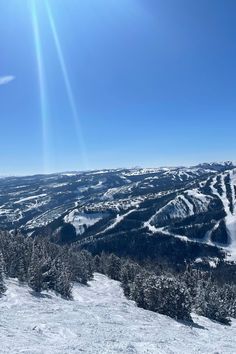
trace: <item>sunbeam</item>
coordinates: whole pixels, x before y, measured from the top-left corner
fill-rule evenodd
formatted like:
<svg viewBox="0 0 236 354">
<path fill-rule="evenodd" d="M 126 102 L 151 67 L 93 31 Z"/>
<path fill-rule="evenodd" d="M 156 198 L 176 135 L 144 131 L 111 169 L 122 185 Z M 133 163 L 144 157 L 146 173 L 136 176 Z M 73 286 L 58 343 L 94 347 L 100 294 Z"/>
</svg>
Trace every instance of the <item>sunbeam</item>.
<svg viewBox="0 0 236 354">
<path fill-rule="evenodd" d="M 44 170 L 45 174 L 50 171 L 49 155 L 49 148 L 48 143 L 49 145 L 48 134 L 48 109 L 46 93 L 46 86 L 45 73 L 43 61 L 41 40 L 40 36 L 38 19 L 37 15 L 36 2 L 32 0 L 31 5 L 32 21 L 33 27 L 34 41 L 35 45 L 37 65 L 39 86 L 40 102 L 41 113 L 42 129 L 43 158 Z"/>
<path fill-rule="evenodd" d="M 65 85 L 72 114 L 75 126 L 81 156 L 84 168 L 88 169 L 88 163 L 86 151 L 81 126 L 79 120 L 79 116 L 78 111 L 76 105 L 74 96 L 69 77 L 64 57 L 62 49 L 57 30 L 56 26 L 50 6 L 47 0 L 45 0 L 45 4 L 49 21 L 51 28 L 55 45 L 57 51 L 58 57 L 60 64 Z"/>
</svg>

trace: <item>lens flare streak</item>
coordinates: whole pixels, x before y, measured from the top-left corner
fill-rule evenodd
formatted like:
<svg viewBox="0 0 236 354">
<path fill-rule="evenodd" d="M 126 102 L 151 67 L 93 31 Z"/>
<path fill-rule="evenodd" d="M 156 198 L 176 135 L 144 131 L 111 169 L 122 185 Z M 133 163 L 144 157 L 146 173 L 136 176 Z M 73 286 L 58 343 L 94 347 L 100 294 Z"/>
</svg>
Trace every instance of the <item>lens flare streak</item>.
<svg viewBox="0 0 236 354">
<path fill-rule="evenodd" d="M 45 173 L 49 171 L 50 165 L 48 159 L 49 148 L 48 145 L 49 140 L 48 139 L 48 117 L 46 87 L 45 73 L 43 61 L 42 50 L 42 45 L 40 36 L 38 19 L 37 15 L 37 11 L 35 1 L 33 1 L 31 6 L 33 30 L 35 46 L 36 54 L 37 65 L 39 85 L 40 102 L 41 114 L 42 127 L 43 151 L 43 155 L 44 171 Z"/>
<path fill-rule="evenodd" d="M 78 141 L 82 160 L 84 167 L 88 168 L 88 164 L 86 152 L 81 126 L 79 120 L 79 115 L 77 109 L 73 92 L 69 77 L 68 72 L 63 53 L 58 33 L 56 26 L 50 6 L 47 0 L 45 0 L 45 4 L 50 25 L 58 57 L 62 72 L 63 78 L 65 85 L 68 98 L 75 126 Z"/>
</svg>

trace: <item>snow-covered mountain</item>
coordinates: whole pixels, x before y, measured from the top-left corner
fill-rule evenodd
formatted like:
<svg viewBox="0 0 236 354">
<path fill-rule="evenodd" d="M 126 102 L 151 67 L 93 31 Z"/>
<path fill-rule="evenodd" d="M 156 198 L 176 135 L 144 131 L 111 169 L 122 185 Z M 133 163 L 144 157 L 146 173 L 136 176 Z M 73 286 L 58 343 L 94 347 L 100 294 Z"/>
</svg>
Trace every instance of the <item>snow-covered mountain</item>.
<svg viewBox="0 0 236 354">
<path fill-rule="evenodd" d="M 138 168 L 66 173 L 23 177 L 1 178 L 0 183 L 0 228 L 10 230 L 18 227 L 24 232 L 32 234 L 46 227 L 53 231 L 65 222 L 70 222 L 75 226 L 79 244 L 91 250 L 95 247 L 107 247 L 113 251 L 116 242 L 120 242 L 122 237 L 123 246 L 132 247 L 128 243 L 141 236 L 151 242 L 159 237 L 163 243 L 170 239 L 173 244 L 173 237 L 177 240 L 183 242 L 187 240 L 198 243 L 198 247 L 205 247 L 206 252 L 213 256 L 217 255 L 214 245 L 219 249 L 223 247 L 232 257 L 236 259 L 236 166 L 230 161 L 219 163 L 206 163 L 191 167 L 161 168 Z"/>
<path fill-rule="evenodd" d="M 8 289 L 6 295 L 0 301 L 1 323 L 0 337 L 1 345 L 0 353 L 16 354 L 20 353 L 41 354 L 47 353 L 54 354 L 82 353 L 93 354 L 111 354 L 120 353 L 131 354 L 135 353 L 140 354 L 214 354 L 218 353 L 225 354 L 234 354 L 236 346 L 236 321 L 232 320 L 231 327 L 222 325 L 203 317 L 192 314 L 194 325 L 181 323 L 165 316 L 136 307 L 135 303 L 126 299 L 118 282 L 109 279 L 105 276 L 95 273 L 95 278 L 88 286 L 75 285 L 73 291 L 74 300 L 66 301 L 51 292 L 46 292 L 34 297 L 26 285 L 19 285 L 17 280 L 8 280 Z"/>
</svg>

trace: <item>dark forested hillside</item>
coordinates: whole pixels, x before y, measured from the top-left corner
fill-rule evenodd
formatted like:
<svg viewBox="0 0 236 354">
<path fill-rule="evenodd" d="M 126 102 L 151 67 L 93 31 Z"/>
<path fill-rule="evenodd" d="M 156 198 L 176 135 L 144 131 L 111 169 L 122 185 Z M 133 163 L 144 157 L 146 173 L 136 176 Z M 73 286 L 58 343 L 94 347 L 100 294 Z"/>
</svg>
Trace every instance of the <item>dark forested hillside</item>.
<svg viewBox="0 0 236 354">
<path fill-rule="evenodd" d="M 165 168 L 143 169 L 139 168 L 66 173 L 13 178 L 0 178 L 0 228 L 11 231 L 17 229 L 23 234 L 32 236 L 47 235 L 52 242 L 63 245 L 74 242 L 81 248 L 87 249 L 93 253 L 99 253 L 103 250 L 114 252 L 121 256 L 127 255 L 140 259 L 149 257 L 153 259 L 158 258 L 178 263 L 203 257 L 222 258 L 225 254 L 235 260 L 236 248 L 236 226 L 235 209 L 236 169 L 230 161 L 222 163 L 206 163 L 192 167 Z"/>
</svg>

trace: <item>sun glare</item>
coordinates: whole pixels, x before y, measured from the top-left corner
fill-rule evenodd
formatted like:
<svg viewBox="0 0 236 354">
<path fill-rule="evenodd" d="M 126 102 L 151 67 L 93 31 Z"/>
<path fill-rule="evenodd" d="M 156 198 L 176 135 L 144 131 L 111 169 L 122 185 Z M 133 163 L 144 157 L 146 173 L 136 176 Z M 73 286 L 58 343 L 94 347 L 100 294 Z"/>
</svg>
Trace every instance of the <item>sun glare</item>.
<svg viewBox="0 0 236 354">
<path fill-rule="evenodd" d="M 43 140 L 44 170 L 45 172 L 50 171 L 49 154 L 48 125 L 50 117 L 49 116 L 49 107 L 50 103 L 47 98 L 47 86 L 45 72 L 45 67 L 47 63 L 44 61 L 38 16 L 37 5 L 37 1 L 33 0 L 31 2 L 31 8 L 33 28 L 35 46 L 37 63 L 40 97 L 41 110 L 42 130 Z M 64 82 L 73 121 L 75 128 L 78 145 L 78 166 L 88 169 L 88 164 L 86 151 L 77 107 L 67 68 L 65 61 L 63 52 L 56 25 L 50 4 L 47 0 L 44 0 L 43 4 L 45 8 L 53 38 L 55 45 L 56 51 L 60 65 L 63 79 Z"/>
<path fill-rule="evenodd" d="M 31 5 L 32 20 L 34 39 L 35 47 L 37 64 L 38 76 L 39 85 L 40 105 L 41 110 L 42 132 L 43 156 L 44 172 L 46 173 L 50 170 L 49 155 L 49 149 L 48 142 L 49 144 L 48 133 L 48 109 L 47 96 L 46 92 L 47 92 L 45 76 L 45 72 L 42 51 L 42 47 L 37 13 L 36 2 L 32 0 Z"/>
<path fill-rule="evenodd" d="M 81 125 L 79 120 L 79 116 L 74 95 L 70 81 L 64 57 L 62 47 L 60 42 L 58 33 L 55 22 L 49 2 L 46 0 L 44 1 L 49 21 L 56 49 L 62 72 L 64 82 L 72 114 L 76 131 L 76 133 L 79 145 L 80 155 L 82 159 L 83 165 L 88 170 L 88 164 L 83 135 L 82 132 Z"/>
</svg>

